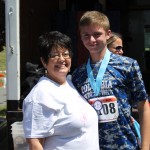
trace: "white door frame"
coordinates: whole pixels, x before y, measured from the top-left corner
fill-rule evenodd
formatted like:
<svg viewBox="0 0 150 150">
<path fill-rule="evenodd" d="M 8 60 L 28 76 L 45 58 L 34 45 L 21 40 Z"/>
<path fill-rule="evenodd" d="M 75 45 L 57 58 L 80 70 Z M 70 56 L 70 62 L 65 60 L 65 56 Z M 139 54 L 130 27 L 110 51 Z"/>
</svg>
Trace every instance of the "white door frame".
<svg viewBox="0 0 150 150">
<path fill-rule="evenodd" d="M 6 62 L 7 60 L 6 67 L 6 78 L 7 84 L 6 82 L 7 94 L 7 100 L 19 100 L 20 98 L 20 22 L 19 15 L 20 17 L 19 4 L 19 0 L 5 0 L 5 15 L 6 33 Z"/>
</svg>

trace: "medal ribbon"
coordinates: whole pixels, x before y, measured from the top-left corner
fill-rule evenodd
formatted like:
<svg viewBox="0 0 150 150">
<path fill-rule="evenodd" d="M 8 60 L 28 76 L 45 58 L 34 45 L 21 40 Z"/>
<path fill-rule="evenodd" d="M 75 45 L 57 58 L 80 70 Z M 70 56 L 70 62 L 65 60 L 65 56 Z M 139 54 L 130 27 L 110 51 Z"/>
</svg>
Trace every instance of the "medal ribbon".
<svg viewBox="0 0 150 150">
<path fill-rule="evenodd" d="M 98 71 L 98 73 L 95 81 L 95 78 L 94 80 L 93 72 L 91 68 L 90 62 L 90 58 L 89 58 L 86 66 L 88 78 L 91 86 L 96 96 L 98 96 L 99 93 L 101 88 L 102 80 L 108 64 L 110 59 L 110 55 L 111 53 L 107 48 L 105 55 L 103 59 L 100 67 Z"/>
</svg>

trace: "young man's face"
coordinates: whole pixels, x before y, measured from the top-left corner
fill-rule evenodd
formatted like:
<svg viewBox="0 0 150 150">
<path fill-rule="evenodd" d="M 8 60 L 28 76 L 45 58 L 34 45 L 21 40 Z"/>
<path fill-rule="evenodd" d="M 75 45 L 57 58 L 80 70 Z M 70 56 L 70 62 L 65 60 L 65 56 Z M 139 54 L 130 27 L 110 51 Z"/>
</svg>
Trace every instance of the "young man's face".
<svg viewBox="0 0 150 150">
<path fill-rule="evenodd" d="M 106 49 L 107 45 L 107 39 L 109 38 L 111 30 L 105 31 L 103 28 L 96 25 L 88 25 L 90 26 L 86 26 L 80 27 L 80 33 L 81 39 L 84 45 L 88 50 L 90 53 L 91 54 L 98 53 Z"/>
</svg>

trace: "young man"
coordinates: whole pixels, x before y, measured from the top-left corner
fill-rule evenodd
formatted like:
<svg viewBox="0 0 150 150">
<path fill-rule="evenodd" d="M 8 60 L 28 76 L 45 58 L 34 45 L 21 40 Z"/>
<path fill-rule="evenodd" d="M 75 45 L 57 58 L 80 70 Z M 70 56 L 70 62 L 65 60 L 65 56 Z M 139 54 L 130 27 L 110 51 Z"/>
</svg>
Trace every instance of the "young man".
<svg viewBox="0 0 150 150">
<path fill-rule="evenodd" d="M 109 21 L 106 15 L 100 12 L 94 11 L 89 11 L 84 13 L 80 20 L 79 24 L 79 28 L 82 41 L 84 45 L 89 52 L 90 56 L 86 64 L 82 65 L 75 70 L 72 76 L 72 80 L 74 84 L 78 90 L 88 101 L 95 109 L 97 111 L 99 118 L 99 127 L 100 149 L 103 150 L 136 150 L 140 149 L 138 141 L 138 134 L 137 134 L 132 120 L 130 108 L 131 108 L 131 100 L 137 101 L 140 120 L 141 130 L 141 138 L 142 136 L 141 149 L 144 150 L 150 150 L 150 131 L 149 133 L 150 125 L 150 121 L 149 117 L 150 113 L 150 109 L 148 104 L 147 97 L 139 66 L 136 60 L 111 53 L 107 48 L 107 40 L 111 34 Z"/>
</svg>

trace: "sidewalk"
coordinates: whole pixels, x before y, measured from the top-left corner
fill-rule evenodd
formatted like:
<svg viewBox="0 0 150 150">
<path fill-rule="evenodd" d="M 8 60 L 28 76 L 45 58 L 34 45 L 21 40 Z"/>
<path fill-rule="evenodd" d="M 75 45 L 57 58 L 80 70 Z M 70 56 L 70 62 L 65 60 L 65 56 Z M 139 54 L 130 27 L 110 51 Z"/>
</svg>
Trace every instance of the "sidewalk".
<svg viewBox="0 0 150 150">
<path fill-rule="evenodd" d="M 0 106 L 5 105 L 6 105 L 7 98 L 6 95 L 6 71 L 0 71 Z"/>
<path fill-rule="evenodd" d="M 6 119 L 2 118 L 0 118 L 0 150 L 8 150 L 7 146 L 8 148 L 7 130 L 7 124 Z M 0 87 L 0 106 L 6 106 L 7 104 L 6 90 L 6 86 L 4 89 L 4 87 Z"/>
<path fill-rule="evenodd" d="M 7 100 L 6 93 L 6 88 L 0 88 L 0 105 L 3 106 L 1 105 L 6 105 Z"/>
</svg>

